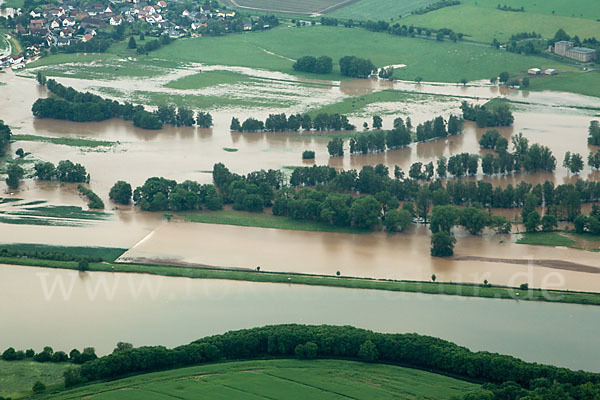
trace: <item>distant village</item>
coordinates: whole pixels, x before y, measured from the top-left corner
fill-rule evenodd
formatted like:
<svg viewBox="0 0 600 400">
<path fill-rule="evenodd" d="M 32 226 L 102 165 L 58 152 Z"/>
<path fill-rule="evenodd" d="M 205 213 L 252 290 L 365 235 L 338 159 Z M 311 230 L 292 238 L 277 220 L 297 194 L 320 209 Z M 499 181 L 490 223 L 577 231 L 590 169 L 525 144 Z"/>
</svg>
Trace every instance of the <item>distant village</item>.
<svg viewBox="0 0 600 400">
<path fill-rule="evenodd" d="M 208 30 L 210 24 L 219 25 L 218 29 L 226 32 L 234 21 L 236 31 L 246 31 L 270 28 L 262 22 L 257 27 L 257 21 L 238 19 L 234 10 L 219 9 L 217 3 L 208 1 L 202 5 L 195 3 L 184 3 L 174 0 L 169 2 L 162 0 L 149 2 L 136 0 L 119 3 L 88 3 L 64 0 L 54 4 L 40 5 L 28 11 L 16 10 L 13 20 L 18 22 L 11 28 L 11 33 L 28 44 L 25 53 L 0 58 L 0 67 L 22 68 L 25 59 L 39 56 L 44 49 L 63 48 L 79 43 L 91 42 L 101 32 L 114 30 L 122 25 L 133 24 L 148 24 L 145 30 L 155 36 L 166 35 L 173 39 L 187 35 L 192 36 L 200 36 Z"/>
</svg>

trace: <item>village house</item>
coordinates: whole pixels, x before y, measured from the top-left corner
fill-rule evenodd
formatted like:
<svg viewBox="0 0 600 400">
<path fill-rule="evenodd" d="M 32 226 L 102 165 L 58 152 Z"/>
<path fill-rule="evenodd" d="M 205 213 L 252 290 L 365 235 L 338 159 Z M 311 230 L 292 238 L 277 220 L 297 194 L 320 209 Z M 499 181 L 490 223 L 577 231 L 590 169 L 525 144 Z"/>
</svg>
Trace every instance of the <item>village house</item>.
<svg viewBox="0 0 600 400">
<path fill-rule="evenodd" d="M 117 15 L 110 18 L 109 22 L 111 26 L 120 26 L 124 19 L 121 15 Z"/>
</svg>

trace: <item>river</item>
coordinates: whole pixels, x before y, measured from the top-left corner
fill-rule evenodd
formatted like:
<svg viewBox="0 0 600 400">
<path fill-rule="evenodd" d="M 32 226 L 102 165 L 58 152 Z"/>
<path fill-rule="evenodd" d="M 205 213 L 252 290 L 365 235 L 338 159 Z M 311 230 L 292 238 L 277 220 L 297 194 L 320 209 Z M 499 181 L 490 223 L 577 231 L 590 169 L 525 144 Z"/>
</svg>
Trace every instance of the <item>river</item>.
<svg viewBox="0 0 600 400">
<path fill-rule="evenodd" d="M 109 353 L 118 341 L 130 342 L 137 346 L 146 345 L 177 346 L 207 335 L 222 333 L 230 330 L 284 323 L 350 325 L 382 332 L 412 332 L 444 338 L 475 350 L 484 350 L 514 355 L 526 360 L 600 372 L 600 323 L 596 307 L 507 300 L 500 300 L 293 285 L 212 280 L 198 280 L 131 274 L 89 273 L 0 265 L 0 348 L 8 347 L 41 349 L 45 345 L 68 351 L 75 347 L 94 346 L 100 355 Z"/>
</svg>

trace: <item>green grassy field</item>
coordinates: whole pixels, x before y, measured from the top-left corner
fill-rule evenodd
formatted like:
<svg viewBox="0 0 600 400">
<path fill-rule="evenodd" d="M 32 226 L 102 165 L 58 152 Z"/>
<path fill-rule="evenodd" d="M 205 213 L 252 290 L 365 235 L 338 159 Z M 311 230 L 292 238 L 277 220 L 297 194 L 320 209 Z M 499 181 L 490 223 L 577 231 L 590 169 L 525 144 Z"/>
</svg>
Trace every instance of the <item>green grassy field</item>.
<svg viewBox="0 0 600 400">
<path fill-rule="evenodd" d="M 589 71 L 584 73 L 578 72 L 567 72 L 551 77 L 535 77 L 530 80 L 530 85 L 529 90 L 540 91 L 546 90 L 572 92 L 590 96 L 600 96 L 598 88 L 600 87 L 600 71 Z"/>
<path fill-rule="evenodd" d="M 222 3 L 228 7 L 245 11 L 250 11 L 254 10 L 280 14 L 287 14 L 310 15 L 316 13 L 321 13 L 335 9 L 340 6 L 340 3 L 344 3 L 344 0 L 256 0 L 237 0 L 234 2 L 230 0 L 223 0 Z"/>
<path fill-rule="evenodd" d="M 63 373 L 71 364 L 40 363 L 31 361 L 15 361 L 8 362 L 0 360 L 0 396 L 11 398 L 20 398 L 32 395 L 32 386 L 38 380 L 45 384 L 49 390 L 63 385 Z"/>
<path fill-rule="evenodd" d="M 562 0 L 546 0 L 542 1 L 536 0 L 504 0 L 500 1 L 496 0 L 462 0 L 462 3 L 468 5 L 474 5 L 485 8 L 497 8 L 497 4 L 506 5 L 513 8 L 524 7 L 526 12 L 581 18 L 596 20 L 600 18 L 600 9 L 597 0 L 578 0 L 574 2 L 570 2 Z"/>
<path fill-rule="evenodd" d="M 414 39 L 367 31 L 363 29 L 351 29 L 338 27 L 313 26 L 297 29 L 281 28 L 259 33 L 179 40 L 156 51 L 154 56 L 166 59 L 178 58 L 182 61 L 197 62 L 218 65 L 234 65 L 278 71 L 293 74 L 292 62 L 286 58 L 295 59 L 304 55 L 330 55 L 336 63 L 341 57 L 348 55 L 357 55 L 371 59 L 375 65 L 382 66 L 402 63 L 408 66 L 396 70 L 394 76 L 400 79 L 414 80 L 419 75 L 426 81 L 457 82 L 464 78 L 468 80 L 487 79 L 503 70 L 513 73 L 523 73 L 533 65 L 561 68 L 557 64 L 547 60 L 534 57 L 528 57 L 495 50 L 490 47 L 469 45 L 465 43 L 438 42 L 431 40 Z M 316 79 L 340 79 L 339 68 L 335 65 L 333 74 L 312 77 Z"/>
<path fill-rule="evenodd" d="M 93 400 L 146 399 L 150 400 L 171 399 L 199 399 L 203 398 L 218 399 L 339 399 L 343 398 L 364 399 L 430 399 L 443 400 L 475 390 L 478 385 L 433 373 L 390 365 L 374 364 L 337 360 L 315 360 L 305 361 L 286 359 L 232 362 L 185 368 L 137 376 L 111 382 L 93 385 L 53 395 L 53 399 L 65 399 L 82 398 Z"/>
<path fill-rule="evenodd" d="M 324 223 L 287 218 L 265 213 L 254 213 L 242 211 L 225 210 L 219 211 L 204 211 L 196 213 L 184 213 L 180 214 L 187 220 L 192 222 L 218 224 L 267 228 L 295 230 L 324 232 L 347 233 L 356 233 L 361 234 L 370 233 L 370 231 L 347 227 L 340 227 Z"/>
<path fill-rule="evenodd" d="M 40 206 L 36 207 L 31 207 L 18 211 L 10 212 L 9 215 L 29 216 L 34 217 L 57 218 L 73 219 L 84 220 L 103 220 L 108 218 L 112 214 L 98 211 L 88 211 L 76 206 Z"/>
<path fill-rule="evenodd" d="M 63 137 L 49 137 L 25 134 L 14 134 L 10 137 L 12 141 L 28 141 L 52 143 L 52 144 L 63 145 L 78 147 L 88 147 L 92 148 L 101 147 L 109 147 L 118 144 L 118 142 L 96 140 L 92 139 Z"/>
<path fill-rule="evenodd" d="M 175 277 L 185 277 L 195 279 L 224 279 L 240 281 L 294 284 L 360 289 L 381 290 L 400 292 L 418 293 L 487 298 L 553 302 L 593 305 L 600 305 L 600 294 L 582 292 L 530 289 L 526 291 L 515 288 L 469 284 L 434 282 L 379 280 L 363 278 L 340 277 L 286 273 L 272 273 L 261 271 L 200 268 L 159 265 L 112 263 L 89 263 L 89 270 L 116 273 L 139 273 Z M 79 267 L 76 262 L 66 262 L 25 258 L 0 257 L 0 264 L 75 270 Z"/>
<path fill-rule="evenodd" d="M 560 27 L 571 35 L 578 35 L 581 39 L 600 35 L 600 22 L 584 18 L 579 18 L 541 13 L 529 12 L 527 7 L 528 1 L 524 0 L 519 3 L 525 6 L 526 12 L 513 12 L 503 11 L 490 7 L 481 7 L 475 4 L 471 5 L 464 4 L 456 6 L 447 7 L 421 15 L 413 15 L 401 20 L 402 24 L 438 29 L 443 28 L 449 28 L 457 32 L 462 32 L 467 39 L 481 42 L 490 43 L 495 38 L 502 42 L 507 41 L 514 33 L 534 31 L 541 34 L 543 38 L 552 38 Z M 494 7 L 499 3 L 494 0 Z M 575 8 L 572 4 L 569 8 Z"/>
<path fill-rule="evenodd" d="M 328 17 L 334 17 L 344 19 L 352 19 L 356 21 L 367 20 L 396 20 L 403 16 L 405 16 L 416 10 L 427 6 L 436 2 L 438 0 L 404 0 L 400 1 L 396 0 L 359 0 L 357 1 L 328 13 L 327 14 Z"/>
<path fill-rule="evenodd" d="M 183 77 L 168 83 L 165 86 L 169 88 L 186 90 L 187 89 L 200 89 L 221 84 L 237 84 L 249 81 L 251 78 L 245 75 L 228 71 L 209 71 Z"/>
<path fill-rule="evenodd" d="M 35 244 L 19 243 L 0 243 L 0 250 L 4 249 L 27 253 L 40 252 L 61 253 L 80 256 L 97 257 L 107 262 L 113 262 L 128 249 L 117 248 L 97 247 L 63 246 Z"/>
<path fill-rule="evenodd" d="M 525 233 L 522 238 L 517 241 L 518 244 L 543 245 L 548 246 L 554 246 L 573 247 L 575 241 L 556 232 L 537 232 L 535 233 Z"/>
</svg>

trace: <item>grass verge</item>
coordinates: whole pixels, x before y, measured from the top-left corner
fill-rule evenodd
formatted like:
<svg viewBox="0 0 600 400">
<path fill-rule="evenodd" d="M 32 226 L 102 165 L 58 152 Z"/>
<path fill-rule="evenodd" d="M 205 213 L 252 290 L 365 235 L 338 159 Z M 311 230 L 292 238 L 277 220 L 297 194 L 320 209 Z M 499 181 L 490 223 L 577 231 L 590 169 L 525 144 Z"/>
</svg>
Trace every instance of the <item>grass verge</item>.
<svg viewBox="0 0 600 400">
<path fill-rule="evenodd" d="M 254 213 L 242 211 L 225 210 L 219 211 L 204 211 L 196 213 L 178 213 L 188 221 L 192 222 L 229 225 L 294 230 L 324 232 L 362 234 L 369 233 L 372 231 L 346 227 L 342 227 L 319 222 L 299 220 L 263 213 Z"/>
</svg>

